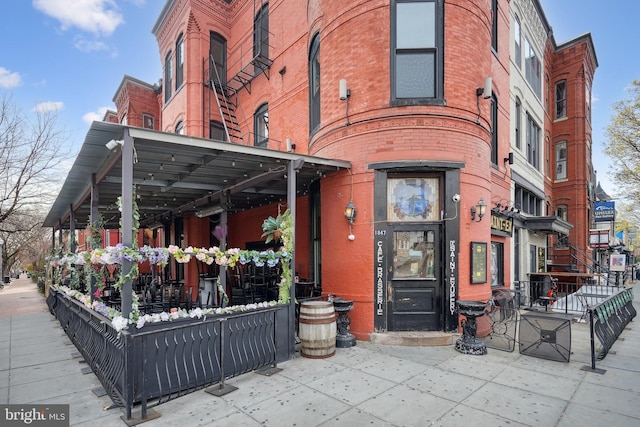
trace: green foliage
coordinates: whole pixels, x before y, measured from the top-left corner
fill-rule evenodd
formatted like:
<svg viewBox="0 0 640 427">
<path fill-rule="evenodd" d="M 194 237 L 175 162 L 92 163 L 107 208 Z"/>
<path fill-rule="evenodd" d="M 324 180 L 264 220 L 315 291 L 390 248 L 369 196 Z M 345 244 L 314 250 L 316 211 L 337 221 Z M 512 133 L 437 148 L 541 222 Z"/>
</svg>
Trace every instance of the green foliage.
<svg viewBox="0 0 640 427">
<path fill-rule="evenodd" d="M 605 147 L 605 153 L 614 160 L 611 167 L 617 186 L 616 196 L 624 195 L 627 200 L 637 205 L 640 201 L 640 163 L 638 159 L 640 155 L 640 80 L 634 80 L 628 88 L 629 97 L 616 103 L 613 107 L 614 113 L 607 129 L 608 140 Z"/>
</svg>

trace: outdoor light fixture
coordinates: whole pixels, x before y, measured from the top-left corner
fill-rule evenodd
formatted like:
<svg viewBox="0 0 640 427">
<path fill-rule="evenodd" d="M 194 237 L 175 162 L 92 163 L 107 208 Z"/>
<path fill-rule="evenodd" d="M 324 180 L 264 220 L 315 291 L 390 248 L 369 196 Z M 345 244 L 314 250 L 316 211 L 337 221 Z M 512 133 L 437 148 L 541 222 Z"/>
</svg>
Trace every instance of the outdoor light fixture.
<svg viewBox="0 0 640 427">
<path fill-rule="evenodd" d="M 480 222 L 485 214 L 486 212 L 486 208 L 487 206 L 483 199 L 481 198 L 476 205 L 471 207 L 471 220 L 476 222 Z M 476 218 L 477 215 L 477 220 Z"/>
<path fill-rule="evenodd" d="M 196 212 L 195 215 L 200 218 L 206 217 L 224 212 L 224 208 L 220 207 L 222 206 L 216 205 L 218 206 L 213 206 Z"/>
<path fill-rule="evenodd" d="M 504 163 L 509 163 L 509 165 L 513 165 L 514 163 L 514 153 L 512 152 L 510 152 L 508 156 L 504 158 Z"/>
<path fill-rule="evenodd" d="M 481 96 L 485 99 L 491 98 L 492 90 L 492 78 L 490 77 L 486 77 L 484 81 L 484 87 L 478 88 L 476 90 L 476 96 Z"/>
<path fill-rule="evenodd" d="M 346 217 L 349 224 L 353 224 L 355 221 L 357 210 L 352 201 L 350 200 L 348 204 L 346 206 L 344 212 L 345 217 Z"/>
<path fill-rule="evenodd" d="M 117 140 L 113 139 L 104 145 L 110 150 L 114 150 L 116 147 L 124 145 L 123 144 L 123 140 Z"/>
</svg>

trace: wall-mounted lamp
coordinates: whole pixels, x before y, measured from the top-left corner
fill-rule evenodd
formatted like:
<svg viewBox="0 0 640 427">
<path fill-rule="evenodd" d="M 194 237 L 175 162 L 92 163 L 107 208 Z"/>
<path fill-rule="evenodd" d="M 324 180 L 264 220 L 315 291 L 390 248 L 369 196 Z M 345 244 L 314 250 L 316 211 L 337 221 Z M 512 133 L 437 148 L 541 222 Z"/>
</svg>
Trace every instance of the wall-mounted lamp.
<svg viewBox="0 0 640 427">
<path fill-rule="evenodd" d="M 476 222 L 480 222 L 485 214 L 486 212 L 486 208 L 487 206 L 483 199 L 481 198 L 476 205 L 471 207 L 471 220 Z M 477 220 L 476 218 L 477 215 Z"/>
<path fill-rule="evenodd" d="M 123 144 L 123 140 L 117 140 L 113 139 L 104 145 L 110 150 L 114 150 L 116 147 L 124 145 Z"/>
<path fill-rule="evenodd" d="M 350 202 L 346 205 L 344 212 L 345 217 L 346 217 L 349 224 L 353 224 L 355 221 L 357 210 L 352 201 L 348 201 Z"/>
<path fill-rule="evenodd" d="M 490 77 L 486 77 L 484 81 L 484 87 L 478 88 L 476 90 L 476 94 L 478 97 L 481 96 L 485 99 L 491 98 L 492 92 L 492 78 Z"/>
<path fill-rule="evenodd" d="M 504 163 L 507 163 L 507 161 L 509 165 L 513 165 L 514 163 L 514 153 L 512 152 L 510 152 L 508 156 L 504 158 Z"/>
<path fill-rule="evenodd" d="M 295 150 L 296 146 L 296 144 L 292 143 L 291 138 L 286 138 L 286 150 L 287 152 L 291 152 Z"/>
<path fill-rule="evenodd" d="M 348 97 L 350 97 L 350 89 L 347 88 L 347 83 L 346 79 L 341 79 L 339 82 L 339 97 L 341 101 L 347 100 Z"/>
</svg>

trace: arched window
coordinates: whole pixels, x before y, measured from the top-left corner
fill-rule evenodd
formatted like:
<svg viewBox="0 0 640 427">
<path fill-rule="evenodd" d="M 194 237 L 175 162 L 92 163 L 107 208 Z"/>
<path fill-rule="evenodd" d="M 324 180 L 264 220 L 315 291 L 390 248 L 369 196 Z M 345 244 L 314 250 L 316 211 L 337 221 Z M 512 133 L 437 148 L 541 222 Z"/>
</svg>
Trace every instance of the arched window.
<svg viewBox="0 0 640 427">
<path fill-rule="evenodd" d="M 183 135 L 184 133 L 184 123 L 181 119 L 176 125 L 175 129 L 175 133 L 178 134 Z"/>
<path fill-rule="evenodd" d="M 319 128 L 320 124 L 320 62 L 319 58 L 320 46 L 320 35 L 316 34 L 313 38 L 311 44 L 309 58 L 309 101 L 310 123 L 309 129 L 312 134 Z"/>
</svg>

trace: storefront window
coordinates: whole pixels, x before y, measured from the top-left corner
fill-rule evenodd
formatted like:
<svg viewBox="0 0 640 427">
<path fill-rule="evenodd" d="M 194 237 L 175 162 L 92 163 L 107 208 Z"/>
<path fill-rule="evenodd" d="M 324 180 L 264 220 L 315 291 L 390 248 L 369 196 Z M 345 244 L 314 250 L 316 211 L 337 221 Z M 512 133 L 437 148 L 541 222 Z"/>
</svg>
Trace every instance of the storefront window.
<svg viewBox="0 0 640 427">
<path fill-rule="evenodd" d="M 425 221 L 435 221 L 439 220 L 439 182 L 437 178 L 388 178 L 387 195 L 387 221 L 400 222 Z"/>
<path fill-rule="evenodd" d="M 435 279 L 435 235 L 434 231 L 428 230 L 426 231 L 409 231 L 395 232 L 393 240 L 394 266 L 394 279 L 419 278 Z"/>
<path fill-rule="evenodd" d="M 504 247 L 502 243 L 492 242 L 491 245 L 491 286 L 504 286 Z"/>
</svg>

